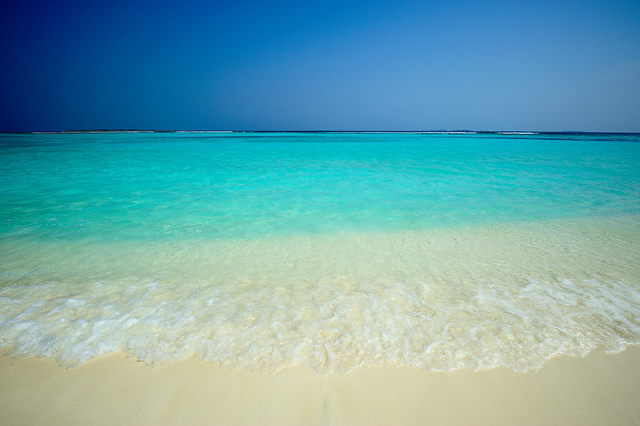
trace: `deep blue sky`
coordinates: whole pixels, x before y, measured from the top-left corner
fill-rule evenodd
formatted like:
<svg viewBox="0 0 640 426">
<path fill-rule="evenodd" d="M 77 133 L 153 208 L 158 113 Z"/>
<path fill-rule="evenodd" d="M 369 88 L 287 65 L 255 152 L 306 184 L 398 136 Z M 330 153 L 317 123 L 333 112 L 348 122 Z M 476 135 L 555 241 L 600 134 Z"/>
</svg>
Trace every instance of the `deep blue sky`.
<svg viewBox="0 0 640 426">
<path fill-rule="evenodd" d="M 3 1 L 0 20 L 0 131 L 22 131 L 108 128 L 270 130 L 429 130 L 446 129 L 640 132 L 640 0 L 577 1 L 379 1 L 201 1 L 124 0 L 106 1 Z"/>
</svg>

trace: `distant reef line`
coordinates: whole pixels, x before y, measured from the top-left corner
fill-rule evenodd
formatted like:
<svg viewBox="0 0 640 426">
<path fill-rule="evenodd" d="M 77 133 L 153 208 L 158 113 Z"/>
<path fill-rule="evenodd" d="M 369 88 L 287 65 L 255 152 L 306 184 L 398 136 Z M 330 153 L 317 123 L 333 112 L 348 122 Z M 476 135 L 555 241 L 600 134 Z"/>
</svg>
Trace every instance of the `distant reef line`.
<svg viewBox="0 0 640 426">
<path fill-rule="evenodd" d="M 469 130 L 193 130 L 137 129 L 87 129 L 85 130 L 40 131 L 0 132 L 0 134 L 90 134 L 113 133 L 324 133 L 369 134 L 385 133 L 410 134 L 449 134 L 453 135 L 476 134 L 499 135 L 640 135 L 640 133 L 634 132 L 594 132 L 572 131 L 523 131 Z"/>
</svg>

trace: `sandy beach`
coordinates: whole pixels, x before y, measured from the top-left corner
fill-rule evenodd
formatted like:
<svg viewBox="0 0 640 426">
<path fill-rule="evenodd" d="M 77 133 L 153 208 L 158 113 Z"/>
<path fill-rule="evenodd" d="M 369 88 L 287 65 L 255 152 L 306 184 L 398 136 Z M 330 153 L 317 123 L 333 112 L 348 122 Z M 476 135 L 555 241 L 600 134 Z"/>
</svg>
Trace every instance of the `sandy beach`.
<svg viewBox="0 0 640 426">
<path fill-rule="evenodd" d="M 462 370 L 447 372 L 431 372 L 409 367 L 389 368 L 360 368 L 348 373 L 319 374 L 307 367 L 289 367 L 273 373 L 255 373 L 241 369 L 228 369 L 192 359 L 169 365 L 151 367 L 120 354 L 105 356 L 71 369 L 60 368 L 53 360 L 0 356 L 0 423 L 5 424 L 634 424 L 640 416 L 640 347 L 631 347 L 618 354 L 594 352 L 583 358 L 560 356 L 551 359 L 537 372 L 517 373 L 501 368 L 477 372 Z"/>
</svg>

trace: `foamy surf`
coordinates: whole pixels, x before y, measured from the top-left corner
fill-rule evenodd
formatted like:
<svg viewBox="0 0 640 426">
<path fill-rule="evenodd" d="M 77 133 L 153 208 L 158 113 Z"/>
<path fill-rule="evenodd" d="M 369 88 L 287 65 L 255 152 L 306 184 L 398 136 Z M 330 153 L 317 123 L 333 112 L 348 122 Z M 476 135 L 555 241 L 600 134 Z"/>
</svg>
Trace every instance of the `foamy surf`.
<svg viewBox="0 0 640 426">
<path fill-rule="evenodd" d="M 627 345 L 640 344 L 640 271 L 634 256 L 638 251 L 639 220 L 632 216 L 600 220 L 562 221 L 399 233 L 349 233 L 338 235 L 311 235 L 278 239 L 191 244 L 107 245 L 99 258 L 87 254 L 80 243 L 55 250 L 54 246 L 29 247 L 25 253 L 17 251 L 4 262 L 13 265 L 31 262 L 26 253 L 39 257 L 40 269 L 3 277 L 0 292 L 0 345 L 18 356 L 34 355 L 53 358 L 70 367 L 118 350 L 149 364 L 166 364 L 193 356 L 202 361 L 268 373 L 290 365 L 307 365 L 322 373 L 345 372 L 361 366 L 412 366 L 437 371 L 465 368 L 479 370 L 501 366 L 518 372 L 538 368 L 555 354 L 584 355 L 592 350 L 619 352 Z"/>
</svg>

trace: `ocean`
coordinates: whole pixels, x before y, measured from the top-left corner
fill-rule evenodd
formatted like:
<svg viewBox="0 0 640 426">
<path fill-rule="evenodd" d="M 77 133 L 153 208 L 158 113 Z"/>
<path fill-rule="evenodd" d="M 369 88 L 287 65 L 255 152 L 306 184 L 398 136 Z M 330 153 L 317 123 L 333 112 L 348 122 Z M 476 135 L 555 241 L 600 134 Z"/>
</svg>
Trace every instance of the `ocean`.
<svg viewBox="0 0 640 426">
<path fill-rule="evenodd" d="M 192 356 L 206 362 L 268 373 L 292 365 L 307 365 L 322 373 L 374 366 L 413 366 L 434 371 L 504 367 L 518 372 L 536 369 L 556 354 L 582 356 L 593 350 L 615 353 L 640 342 L 640 135 L 608 134 L 480 133 L 420 133 L 98 132 L 94 133 L 0 134 L 0 345 L 11 355 L 53 358 L 68 368 L 119 350 L 148 364 L 172 363 Z"/>
</svg>

